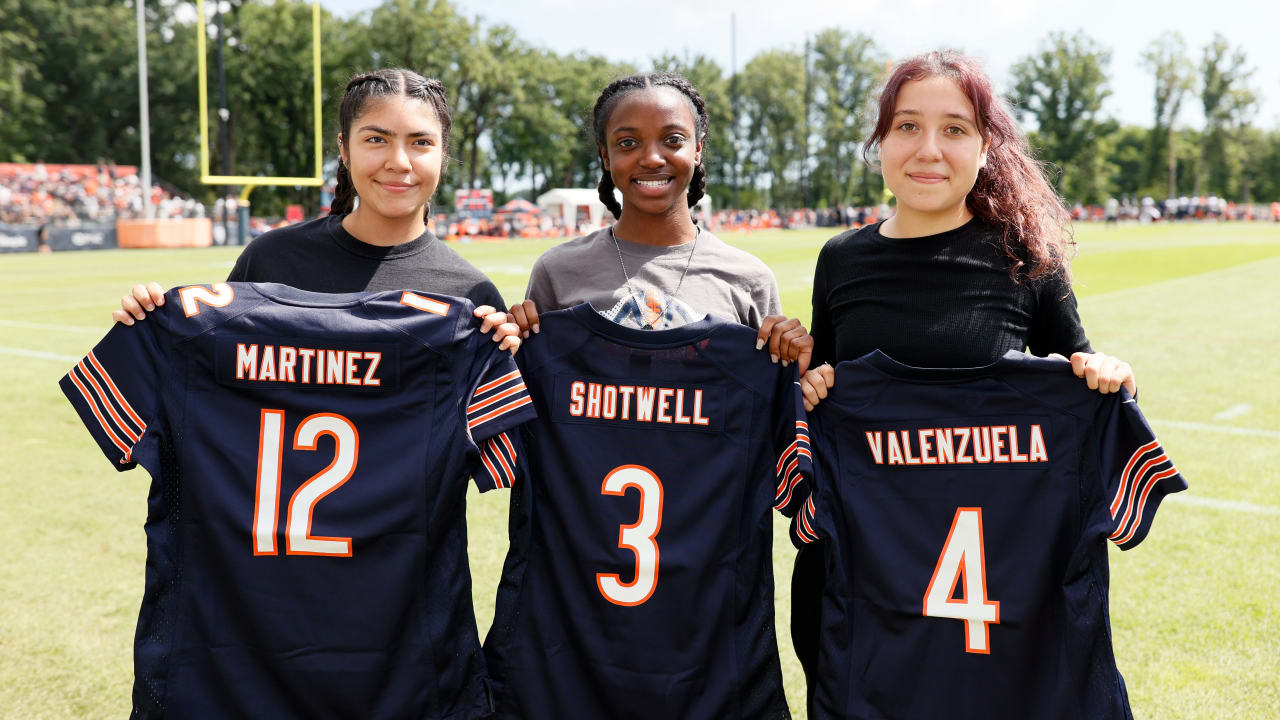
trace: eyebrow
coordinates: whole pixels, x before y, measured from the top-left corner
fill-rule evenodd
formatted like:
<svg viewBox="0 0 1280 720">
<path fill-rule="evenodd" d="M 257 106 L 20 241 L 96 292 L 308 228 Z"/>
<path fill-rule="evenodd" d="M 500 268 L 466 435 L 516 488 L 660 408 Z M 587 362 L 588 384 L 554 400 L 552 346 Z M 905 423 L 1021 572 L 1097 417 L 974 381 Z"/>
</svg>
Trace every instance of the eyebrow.
<svg viewBox="0 0 1280 720">
<path fill-rule="evenodd" d="M 972 118 L 964 114 L 958 113 L 944 113 L 943 117 L 948 118 L 952 118 L 962 120 L 971 124 L 976 124 Z M 912 109 L 902 109 L 894 112 L 894 117 L 901 115 L 922 115 L 920 111 Z"/>
<path fill-rule="evenodd" d="M 394 137 L 398 134 L 391 130 L 374 125 L 364 125 L 357 129 L 357 132 L 370 131 L 380 134 Z M 433 132 L 427 131 L 417 131 L 406 134 L 408 137 L 413 138 L 424 137 L 433 138 L 437 135 Z"/>
<path fill-rule="evenodd" d="M 689 127 L 681 124 L 673 123 L 663 126 L 662 131 L 667 131 L 676 130 L 687 133 L 689 132 Z M 619 126 L 621 127 L 614 128 L 611 134 L 615 134 L 626 132 L 637 132 L 639 128 L 628 126 Z"/>
</svg>

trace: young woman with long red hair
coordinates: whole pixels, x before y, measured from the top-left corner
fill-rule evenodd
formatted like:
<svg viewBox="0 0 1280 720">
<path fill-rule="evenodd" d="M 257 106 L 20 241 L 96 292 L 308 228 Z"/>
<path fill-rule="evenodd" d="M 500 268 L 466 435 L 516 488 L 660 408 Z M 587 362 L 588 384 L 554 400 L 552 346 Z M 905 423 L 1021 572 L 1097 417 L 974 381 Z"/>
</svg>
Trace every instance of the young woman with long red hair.
<svg viewBox="0 0 1280 720">
<path fill-rule="evenodd" d="M 864 146 L 864 158 L 879 169 L 897 201 L 896 213 L 887 220 L 836 236 L 822 249 L 815 268 L 812 326 L 814 367 L 801 382 L 809 408 L 819 403 L 834 383 L 834 364 L 878 349 L 903 364 L 925 367 L 974 367 L 993 363 L 1009 350 L 1069 357 L 1073 371 L 1099 392 L 1136 391 L 1129 364 L 1093 350 L 1080 323 L 1068 263 L 1074 247 L 1066 208 L 1029 149 L 1026 139 L 976 60 L 951 51 L 936 51 L 910 58 L 894 68 L 880 96 L 878 121 Z M 792 639 L 813 691 L 817 660 L 824 568 L 821 548 L 810 545 L 798 555 L 793 579 Z"/>
</svg>

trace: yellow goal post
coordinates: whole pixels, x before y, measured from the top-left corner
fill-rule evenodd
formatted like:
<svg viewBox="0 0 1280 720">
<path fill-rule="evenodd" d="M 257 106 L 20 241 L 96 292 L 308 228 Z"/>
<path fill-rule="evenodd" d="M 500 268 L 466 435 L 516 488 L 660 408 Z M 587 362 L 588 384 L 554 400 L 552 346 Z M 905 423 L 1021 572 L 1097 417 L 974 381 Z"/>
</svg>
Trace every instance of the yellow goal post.
<svg viewBox="0 0 1280 720">
<path fill-rule="evenodd" d="M 201 183 L 211 185 L 245 185 L 245 197 L 253 186 L 275 185 L 298 186 L 323 186 L 323 152 L 322 148 L 320 14 L 319 0 L 314 0 L 312 9 L 314 137 L 314 176 L 308 177 L 237 176 L 210 175 L 209 166 L 207 67 L 206 48 L 207 28 L 204 11 L 204 0 L 196 0 L 197 20 L 197 43 L 199 86 L 199 111 Z"/>
</svg>

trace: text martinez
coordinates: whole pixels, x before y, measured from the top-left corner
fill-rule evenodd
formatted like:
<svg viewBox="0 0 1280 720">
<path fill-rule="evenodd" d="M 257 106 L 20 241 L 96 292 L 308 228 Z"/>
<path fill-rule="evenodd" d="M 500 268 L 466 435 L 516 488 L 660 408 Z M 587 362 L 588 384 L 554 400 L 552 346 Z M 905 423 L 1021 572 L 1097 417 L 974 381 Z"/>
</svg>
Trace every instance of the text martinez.
<svg viewBox="0 0 1280 720">
<path fill-rule="evenodd" d="M 246 380 L 304 384 L 337 385 L 375 387 L 383 383 L 377 374 L 382 358 L 382 352 L 346 350 L 332 350 L 287 346 L 236 343 L 235 376 L 236 380 Z"/>
</svg>

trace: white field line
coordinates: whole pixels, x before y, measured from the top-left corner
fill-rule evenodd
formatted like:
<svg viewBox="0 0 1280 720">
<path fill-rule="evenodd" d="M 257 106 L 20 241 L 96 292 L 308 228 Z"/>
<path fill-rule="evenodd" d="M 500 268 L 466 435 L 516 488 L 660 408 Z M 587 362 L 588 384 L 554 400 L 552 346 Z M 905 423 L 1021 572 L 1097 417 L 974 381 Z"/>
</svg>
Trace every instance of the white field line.
<svg viewBox="0 0 1280 720">
<path fill-rule="evenodd" d="M 1238 404 L 1229 408 L 1214 415 L 1214 419 L 1224 420 L 1233 419 L 1242 415 L 1248 414 L 1252 410 L 1252 406 L 1248 404 Z"/>
<path fill-rule="evenodd" d="M 72 325 L 64 325 L 8 320 L 0 319 L 0 326 L 5 327 L 54 331 L 75 332 L 90 332 L 104 334 L 109 328 Z"/>
<path fill-rule="evenodd" d="M 17 348 L 0 346 L 0 354 L 16 355 L 16 356 L 73 363 L 77 363 L 83 358 L 75 356 L 40 351 L 21 348 Z"/>
<path fill-rule="evenodd" d="M 1250 428 L 1245 428 L 1194 422 L 1167 420 L 1153 418 L 1149 420 L 1153 425 L 1184 429 L 1227 434 L 1267 438 L 1280 440 L 1280 431 Z"/>
<path fill-rule="evenodd" d="M 1194 505 L 1216 509 L 1260 515 L 1280 516 L 1280 507 L 1253 504 L 1249 502 L 1221 500 L 1179 493 L 1165 497 L 1166 499 L 1176 503 Z"/>
</svg>

